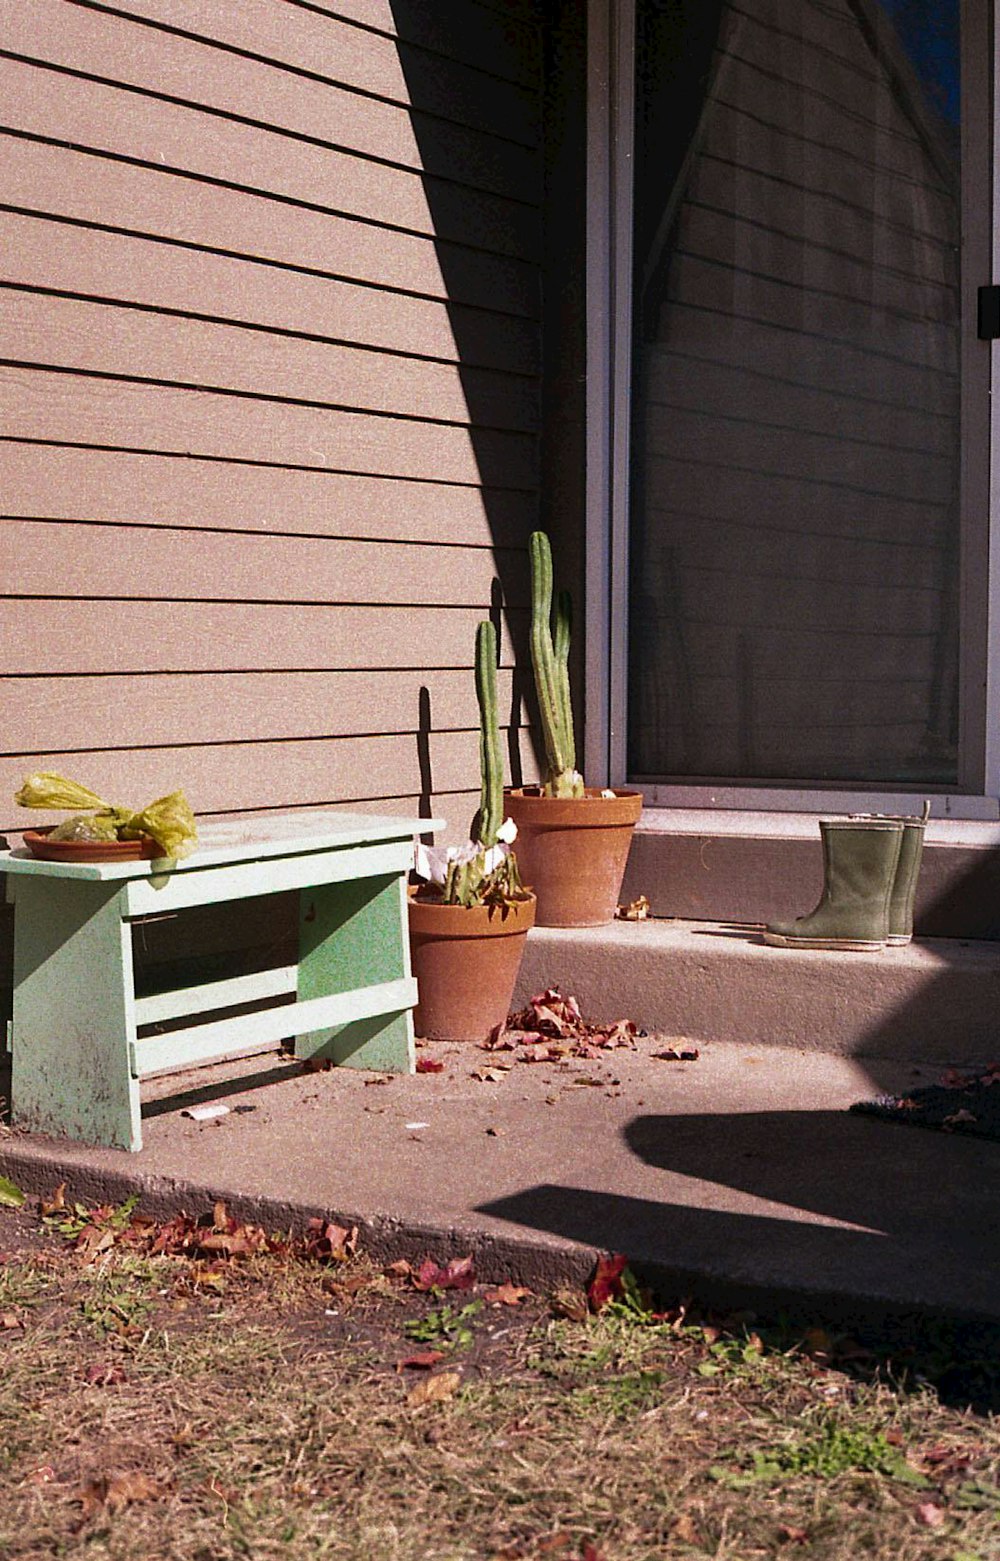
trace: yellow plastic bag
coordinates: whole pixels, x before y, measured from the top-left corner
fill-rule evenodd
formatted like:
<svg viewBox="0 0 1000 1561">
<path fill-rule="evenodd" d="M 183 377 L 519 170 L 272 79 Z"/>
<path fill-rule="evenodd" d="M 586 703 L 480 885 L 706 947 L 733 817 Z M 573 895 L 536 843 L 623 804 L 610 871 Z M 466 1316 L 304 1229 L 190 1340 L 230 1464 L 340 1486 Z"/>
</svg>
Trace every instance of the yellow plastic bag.
<svg viewBox="0 0 1000 1561">
<path fill-rule="evenodd" d="M 135 838 L 140 834 L 147 834 L 161 846 L 164 856 L 176 859 L 185 857 L 193 851 L 197 843 L 197 832 L 194 815 L 183 792 L 179 790 L 154 801 L 139 813 L 133 815 L 128 824 L 120 827 L 119 833 L 122 838 Z"/>
<path fill-rule="evenodd" d="M 191 854 L 197 844 L 197 830 L 194 815 L 183 792 L 179 790 L 157 799 L 139 812 L 111 805 L 82 785 L 52 772 L 38 772 L 29 776 L 14 797 L 17 805 L 30 808 L 63 810 L 96 809 L 88 818 L 74 818 L 58 828 L 64 831 L 64 838 L 119 839 L 135 839 L 142 835 L 150 836 L 161 849 L 164 858 L 179 859 Z"/>
<path fill-rule="evenodd" d="M 110 805 L 86 787 L 52 772 L 38 772 L 29 776 L 15 795 L 15 803 L 23 807 L 62 810 L 107 809 Z"/>
</svg>

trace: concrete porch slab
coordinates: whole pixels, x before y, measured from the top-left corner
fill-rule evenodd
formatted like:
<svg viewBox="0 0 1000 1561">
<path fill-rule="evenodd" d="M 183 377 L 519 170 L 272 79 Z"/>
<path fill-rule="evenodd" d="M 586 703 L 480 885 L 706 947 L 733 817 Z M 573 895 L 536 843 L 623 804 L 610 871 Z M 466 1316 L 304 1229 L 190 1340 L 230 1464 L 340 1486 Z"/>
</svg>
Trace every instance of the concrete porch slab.
<svg viewBox="0 0 1000 1561">
<path fill-rule="evenodd" d="M 498 1083 L 473 1078 L 474 1070 L 507 1058 L 466 1046 L 438 1044 L 420 1052 L 445 1063 L 442 1073 L 390 1078 L 342 1069 L 310 1074 L 279 1055 L 153 1083 L 145 1108 L 145 1148 L 138 1156 L 7 1133 L 0 1137 L 0 1170 L 28 1191 L 46 1193 L 64 1179 L 75 1198 L 118 1201 L 134 1189 L 148 1212 L 203 1211 L 219 1196 L 243 1216 L 280 1228 L 322 1212 L 362 1227 L 365 1248 L 381 1260 L 473 1253 L 482 1278 L 514 1277 L 539 1289 L 586 1278 L 599 1251 L 621 1250 L 666 1299 L 689 1295 L 711 1306 L 745 1306 L 849 1324 L 911 1319 L 921 1312 L 1000 1322 L 1000 1145 L 848 1115 L 849 1103 L 887 1088 L 909 1088 L 936 1080 L 936 1069 L 890 1061 L 866 1062 L 788 1047 L 709 1043 L 698 1061 L 679 1065 L 653 1058 L 659 1042 L 649 1037 L 637 1049 L 559 1064 L 516 1062 Z M 183 1104 L 208 1096 L 235 1108 L 217 1122 L 197 1123 L 180 1114 Z M 614 1017 L 614 1000 L 599 1009 Z"/>
<path fill-rule="evenodd" d="M 933 938 L 876 953 L 776 949 L 763 943 L 759 927 L 651 919 L 587 929 L 536 928 L 530 933 L 514 1001 L 520 1007 L 532 993 L 553 984 L 577 997 L 585 1013 L 626 1013 L 649 1029 L 706 1040 L 939 1064 L 969 1066 L 1000 1056 L 1000 944 Z"/>
</svg>

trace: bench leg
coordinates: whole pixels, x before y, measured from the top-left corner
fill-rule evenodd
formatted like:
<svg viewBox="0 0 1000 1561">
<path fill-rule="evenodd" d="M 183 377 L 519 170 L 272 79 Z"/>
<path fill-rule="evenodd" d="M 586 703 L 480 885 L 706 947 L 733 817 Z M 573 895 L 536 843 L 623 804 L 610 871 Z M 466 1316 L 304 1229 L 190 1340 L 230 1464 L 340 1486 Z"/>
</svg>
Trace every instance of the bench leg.
<svg viewBox="0 0 1000 1561">
<path fill-rule="evenodd" d="M 15 901 L 15 935 L 11 1105 L 12 1121 L 28 1130 L 132 1150 L 141 1148 L 139 1084 L 130 1071 L 135 1030 L 131 928 L 122 918 L 119 884 L 9 875 L 8 884 Z"/>
<path fill-rule="evenodd" d="M 300 1000 L 360 990 L 410 975 L 405 881 L 396 874 L 325 885 L 300 893 L 298 996 Z M 412 1072 L 414 1068 L 412 1012 L 408 1010 L 360 1019 L 295 1038 L 295 1056 L 329 1059 L 337 1063 L 375 1071 Z"/>
</svg>

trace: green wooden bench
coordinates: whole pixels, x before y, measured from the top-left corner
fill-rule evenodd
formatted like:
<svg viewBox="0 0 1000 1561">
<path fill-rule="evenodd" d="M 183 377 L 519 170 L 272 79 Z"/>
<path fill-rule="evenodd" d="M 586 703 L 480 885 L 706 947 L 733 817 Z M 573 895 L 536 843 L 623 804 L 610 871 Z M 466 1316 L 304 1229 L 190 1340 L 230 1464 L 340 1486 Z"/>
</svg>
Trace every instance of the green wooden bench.
<svg viewBox="0 0 1000 1561">
<path fill-rule="evenodd" d="M 385 1071 L 414 1070 L 412 1013 L 417 987 L 410 973 L 405 888 L 414 834 L 440 826 L 436 820 L 316 812 L 201 825 L 199 850 L 179 863 L 130 862 L 60 863 L 37 860 L 22 850 L 0 852 L 14 914 L 14 1002 L 9 1044 L 12 1050 L 11 1121 L 29 1130 L 133 1150 L 141 1149 L 140 1081 L 152 1074 L 239 1055 L 294 1036 L 296 1056 Z M 131 922 L 135 917 L 295 890 L 299 892 L 299 945 L 296 965 L 137 997 L 134 984 Z M 293 993 L 295 1003 L 215 1018 L 220 1011 Z M 138 1033 L 154 1024 L 188 1018 L 194 1022 L 161 1034 Z"/>
</svg>

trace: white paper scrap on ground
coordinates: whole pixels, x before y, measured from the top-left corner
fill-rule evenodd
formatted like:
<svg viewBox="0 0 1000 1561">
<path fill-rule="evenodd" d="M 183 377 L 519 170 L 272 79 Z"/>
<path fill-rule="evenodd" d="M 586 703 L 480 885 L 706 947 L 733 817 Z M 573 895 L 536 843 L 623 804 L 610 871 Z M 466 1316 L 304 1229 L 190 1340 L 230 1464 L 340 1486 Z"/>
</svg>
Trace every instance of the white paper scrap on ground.
<svg viewBox="0 0 1000 1561">
<path fill-rule="evenodd" d="M 188 1117 L 196 1121 L 202 1121 L 209 1120 L 223 1116 L 229 1113 L 230 1107 L 224 1104 L 214 1103 L 209 1103 L 183 1109 L 180 1115 Z"/>
<path fill-rule="evenodd" d="M 409 1122 L 405 1124 L 406 1130 L 411 1131 L 424 1129 L 429 1127 L 430 1123 L 417 1121 L 415 1122 Z"/>
</svg>

